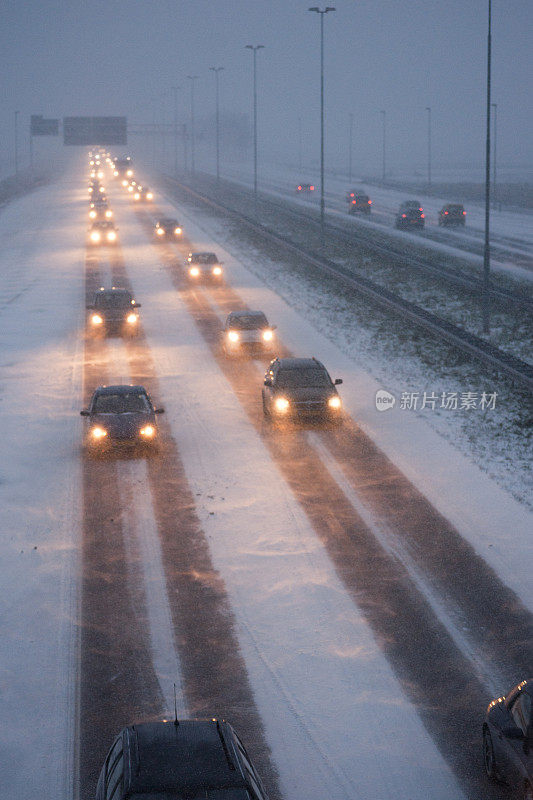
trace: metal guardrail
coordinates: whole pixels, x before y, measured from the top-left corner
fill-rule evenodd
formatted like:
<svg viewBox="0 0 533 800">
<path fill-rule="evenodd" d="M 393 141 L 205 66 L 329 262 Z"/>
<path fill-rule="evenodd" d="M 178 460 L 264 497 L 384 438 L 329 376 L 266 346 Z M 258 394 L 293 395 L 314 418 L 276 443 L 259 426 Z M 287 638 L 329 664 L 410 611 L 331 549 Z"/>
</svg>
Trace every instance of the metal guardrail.
<svg viewBox="0 0 533 800">
<path fill-rule="evenodd" d="M 304 258 L 315 266 L 386 309 L 400 315 L 425 330 L 472 356 L 481 362 L 510 376 L 513 380 L 532 391 L 533 387 L 533 365 L 499 349 L 488 342 L 398 296 L 366 278 L 348 274 L 337 264 L 299 245 L 294 244 L 288 237 L 275 232 L 248 216 L 219 202 L 206 197 L 190 187 L 165 175 L 166 182 L 177 186 L 205 204 L 222 211 L 234 217 L 265 237 Z"/>
</svg>

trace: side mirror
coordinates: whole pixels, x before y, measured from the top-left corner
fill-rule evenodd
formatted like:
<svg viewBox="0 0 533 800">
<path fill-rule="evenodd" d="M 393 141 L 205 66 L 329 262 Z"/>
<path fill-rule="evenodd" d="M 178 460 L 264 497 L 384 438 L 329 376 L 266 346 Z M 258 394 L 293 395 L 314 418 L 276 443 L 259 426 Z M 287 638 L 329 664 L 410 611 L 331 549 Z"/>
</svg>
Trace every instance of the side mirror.
<svg viewBox="0 0 533 800">
<path fill-rule="evenodd" d="M 265 378 L 264 383 L 265 386 L 272 386 L 272 379 L 270 378 Z"/>
<path fill-rule="evenodd" d="M 334 382 L 334 385 L 339 385 L 343 383 L 343 379 L 336 378 Z"/>
<path fill-rule="evenodd" d="M 155 408 L 154 411 L 155 414 L 161 414 L 165 412 L 164 408 Z"/>
<path fill-rule="evenodd" d="M 515 726 L 511 726 L 502 730 L 502 734 L 506 739 L 513 740 L 525 740 L 525 736 L 523 732 L 519 727 Z"/>
<path fill-rule="evenodd" d="M 88 410 L 84 409 L 85 410 L 81 410 L 80 413 L 81 416 L 90 416 L 90 412 Z"/>
</svg>

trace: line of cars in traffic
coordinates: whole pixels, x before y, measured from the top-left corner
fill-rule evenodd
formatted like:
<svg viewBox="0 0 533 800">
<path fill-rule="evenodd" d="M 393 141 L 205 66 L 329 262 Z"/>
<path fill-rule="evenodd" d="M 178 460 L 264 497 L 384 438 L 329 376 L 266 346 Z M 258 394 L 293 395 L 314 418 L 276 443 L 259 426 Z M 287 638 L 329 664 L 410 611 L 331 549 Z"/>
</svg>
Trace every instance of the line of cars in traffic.
<svg viewBox="0 0 533 800">
<path fill-rule="evenodd" d="M 103 764 L 98 783 L 96 800 L 133 798 L 142 800 L 183 798 L 217 800 L 266 800 L 266 791 L 246 750 L 232 726 L 222 720 L 179 720 L 128 725 L 116 737 Z M 221 333 L 221 349 L 228 358 L 271 358 L 262 385 L 263 414 L 267 420 L 310 419 L 338 421 L 342 420 L 342 403 L 336 387 L 342 383 L 341 379 L 332 380 L 324 365 L 315 358 L 275 357 L 278 346 L 275 325 L 271 325 L 262 310 L 240 309 L 229 312 Z M 482 726 L 484 767 L 489 778 L 507 783 L 520 800 L 533 800 L 533 678 L 516 685 L 508 694 L 491 701 Z M 155 407 L 145 387 L 138 385 L 113 385 L 96 387 L 89 406 L 80 413 L 87 419 L 86 444 L 95 453 L 121 449 L 124 445 L 153 450 L 158 441 L 157 416 L 165 410 Z M 140 306 L 128 290 L 118 287 L 100 287 L 89 307 L 91 330 L 124 336 L 138 330 Z M 213 270 L 221 264 L 215 253 L 190 252 L 184 265 L 190 285 L 221 285 L 223 272 Z M 160 217 L 154 225 L 154 241 L 181 241 L 183 226 L 174 218 Z"/>
<path fill-rule="evenodd" d="M 405 200 L 400 205 L 395 215 L 395 227 L 399 229 L 406 228 L 424 228 L 426 217 L 422 204 L 416 200 Z M 438 226 L 459 226 L 464 227 L 466 223 L 466 212 L 463 205 L 458 203 L 447 203 L 438 211 Z M 348 214 L 370 216 L 373 202 L 366 192 L 356 189 L 351 189 L 346 192 L 345 198 L 348 204 Z M 315 185 L 308 183 L 298 183 L 296 190 L 297 194 L 309 194 L 315 190 Z"/>
</svg>

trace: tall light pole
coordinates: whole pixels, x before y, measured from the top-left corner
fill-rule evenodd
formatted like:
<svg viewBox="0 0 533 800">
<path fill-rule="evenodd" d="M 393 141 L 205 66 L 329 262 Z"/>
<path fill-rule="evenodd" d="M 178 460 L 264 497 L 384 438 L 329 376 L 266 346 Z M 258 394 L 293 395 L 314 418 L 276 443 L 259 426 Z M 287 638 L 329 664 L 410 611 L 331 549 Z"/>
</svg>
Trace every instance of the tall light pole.
<svg viewBox="0 0 533 800">
<path fill-rule="evenodd" d="M 325 210 L 324 191 L 324 46 L 323 23 L 325 14 L 337 10 L 333 7 L 327 7 L 321 11 L 318 7 L 312 7 L 307 10 L 320 14 L 320 61 L 321 67 L 320 84 L 321 106 L 320 118 L 321 140 L 320 171 L 320 179 L 321 183 L 320 190 L 320 213 L 321 235 L 322 244 L 324 244 L 324 214 Z"/>
<path fill-rule="evenodd" d="M 382 182 L 385 183 L 386 169 L 386 111 L 381 109 L 380 113 L 382 116 Z"/>
<path fill-rule="evenodd" d="M 191 172 L 193 176 L 195 173 L 195 131 L 194 102 L 194 83 L 198 76 L 194 75 L 188 75 L 187 77 L 191 82 Z"/>
<path fill-rule="evenodd" d="M 352 177 L 352 147 L 353 125 L 353 115 L 351 112 L 349 115 L 349 154 L 348 163 L 349 183 L 351 183 Z"/>
<path fill-rule="evenodd" d="M 494 110 L 493 137 L 493 187 L 492 185 L 493 203 L 494 207 L 496 207 L 497 199 L 497 164 L 496 160 L 497 152 L 497 103 L 491 103 L 491 106 Z"/>
<path fill-rule="evenodd" d="M 14 147 L 15 169 L 15 174 L 18 178 L 19 171 L 18 158 L 18 116 L 20 112 L 17 109 L 14 113 Z"/>
<path fill-rule="evenodd" d="M 428 188 L 431 189 L 432 182 L 431 177 L 431 107 L 426 107 L 425 109 L 428 113 L 427 143 L 428 161 Z"/>
<path fill-rule="evenodd" d="M 490 124 L 491 102 L 491 0 L 488 0 L 488 22 L 487 45 L 487 94 L 486 117 L 486 153 L 485 176 L 485 227 L 482 295 L 482 322 L 484 334 L 490 334 L 490 300 L 489 296 L 490 282 Z"/>
<path fill-rule="evenodd" d="M 301 176 L 302 168 L 302 120 L 300 116 L 298 118 L 298 151 L 299 157 L 298 161 L 299 167 L 299 172 Z"/>
<path fill-rule="evenodd" d="M 256 71 L 256 55 L 258 50 L 265 47 L 262 45 L 246 45 L 244 49 L 250 49 L 253 53 L 253 108 L 254 130 L 254 204 L 255 214 L 257 217 L 257 94 Z"/>
<path fill-rule="evenodd" d="M 177 177 L 178 169 L 178 92 L 181 87 L 179 86 L 173 86 L 172 89 L 174 96 L 174 177 Z"/>
<path fill-rule="evenodd" d="M 220 179 L 219 158 L 219 73 L 225 68 L 221 67 L 210 67 L 209 69 L 214 72 L 216 89 L 216 179 L 218 184 Z"/>
</svg>

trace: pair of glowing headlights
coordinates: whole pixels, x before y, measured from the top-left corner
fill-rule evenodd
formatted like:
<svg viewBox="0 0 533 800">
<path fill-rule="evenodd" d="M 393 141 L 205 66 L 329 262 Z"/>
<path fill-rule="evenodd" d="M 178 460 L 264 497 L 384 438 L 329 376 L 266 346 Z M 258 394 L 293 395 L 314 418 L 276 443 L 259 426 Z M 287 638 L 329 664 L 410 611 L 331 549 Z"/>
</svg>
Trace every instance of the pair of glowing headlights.
<svg viewBox="0 0 533 800">
<path fill-rule="evenodd" d="M 89 217 L 94 220 L 97 216 L 97 212 L 94 208 L 89 213 Z M 113 216 L 113 212 L 109 209 L 108 208 L 105 212 L 105 216 L 108 220 L 109 219 Z"/>
<path fill-rule="evenodd" d="M 166 230 L 162 227 L 158 227 L 156 230 L 157 235 L 162 236 L 166 234 Z M 182 230 L 181 227 L 176 227 L 174 230 L 174 234 L 178 236 L 182 234 Z M 151 199 L 151 197 L 148 198 Z"/>
<path fill-rule="evenodd" d="M 101 234 L 96 231 L 90 233 L 90 238 L 93 243 L 97 243 L 100 242 L 102 237 Z M 109 231 L 106 235 L 107 241 L 111 242 L 115 242 L 117 238 L 117 235 L 115 231 Z"/>
<path fill-rule="evenodd" d="M 103 428 L 99 426 L 96 426 L 91 429 L 91 435 L 94 440 L 99 441 L 105 438 L 109 433 Z M 154 437 L 156 433 L 156 428 L 152 425 L 148 424 L 139 430 L 139 434 L 146 439 L 150 439 Z"/>
<path fill-rule="evenodd" d="M 200 268 L 195 266 L 194 266 L 189 269 L 189 274 L 193 277 L 198 277 L 200 274 Z M 220 276 L 222 273 L 222 269 L 219 265 L 212 268 L 212 274 L 215 276 Z"/>
<path fill-rule="evenodd" d="M 138 317 L 135 313 L 131 313 L 127 315 L 126 320 L 127 323 L 132 325 L 138 323 Z M 98 314 L 94 314 L 91 319 L 93 325 L 101 325 L 104 321 L 102 316 Z"/>
<path fill-rule="evenodd" d="M 290 404 L 289 400 L 283 397 L 277 397 L 274 402 L 275 410 L 280 413 L 284 413 L 288 412 L 290 408 Z M 337 410 L 341 408 L 341 402 L 340 398 L 336 394 L 328 399 L 328 407 L 333 410 Z"/>
<path fill-rule="evenodd" d="M 234 330 L 230 330 L 228 333 L 228 339 L 230 342 L 237 343 L 240 339 L 240 334 Z M 273 330 L 266 330 L 262 331 L 262 337 L 263 341 L 268 342 L 273 341 Z"/>
</svg>

